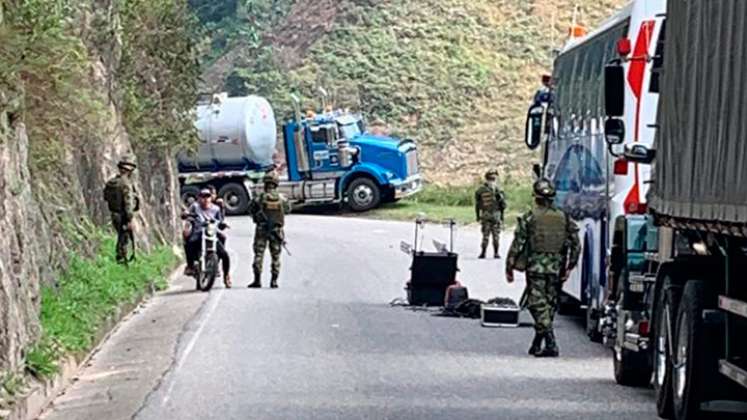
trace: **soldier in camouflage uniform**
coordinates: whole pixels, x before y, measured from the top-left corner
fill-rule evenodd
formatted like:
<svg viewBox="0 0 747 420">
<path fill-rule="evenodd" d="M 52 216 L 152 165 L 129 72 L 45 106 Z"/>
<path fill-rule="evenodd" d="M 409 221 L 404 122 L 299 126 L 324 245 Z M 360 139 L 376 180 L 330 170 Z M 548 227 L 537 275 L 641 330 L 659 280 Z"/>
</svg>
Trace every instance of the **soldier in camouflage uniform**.
<svg viewBox="0 0 747 420">
<path fill-rule="evenodd" d="M 135 214 L 139 209 L 139 200 L 137 192 L 132 179 L 132 175 L 137 165 L 132 157 L 124 157 L 117 163 L 119 174 L 107 182 L 104 191 L 104 198 L 108 205 L 111 215 L 112 224 L 117 234 L 116 257 L 117 262 L 121 264 L 125 264 L 130 261 L 127 256 L 127 249 L 131 244 L 133 228 L 133 222 Z"/>
<path fill-rule="evenodd" d="M 490 170 L 485 175 L 486 182 L 475 191 L 475 209 L 477 221 L 481 223 L 482 227 L 482 234 L 481 253 L 478 258 L 484 259 L 486 255 L 486 251 L 492 234 L 493 244 L 494 258 L 500 258 L 499 251 L 500 234 L 506 207 L 505 196 L 498 186 L 497 181 L 498 174 L 497 170 Z"/>
<path fill-rule="evenodd" d="M 254 198 L 250 206 L 250 212 L 257 226 L 254 239 L 254 261 L 253 265 L 254 281 L 247 287 L 254 288 L 260 288 L 264 254 L 268 244 L 272 260 L 271 271 L 271 288 L 277 288 L 280 269 L 280 258 L 284 241 L 284 234 L 283 227 L 285 214 L 290 212 L 290 206 L 286 198 L 277 191 L 279 182 L 275 173 L 267 173 L 263 179 L 265 191 Z"/>
<path fill-rule="evenodd" d="M 506 276 L 509 283 L 513 283 L 513 272 L 514 268 L 525 264 L 527 284 L 526 295 L 528 308 L 535 321 L 535 336 L 528 353 L 539 357 L 557 357 L 559 353 L 553 330 L 554 316 L 560 287 L 577 263 L 580 251 L 577 226 L 565 213 L 553 207 L 552 200 L 555 195 L 555 189 L 551 181 L 542 178 L 534 184 L 535 208 L 519 218 L 514 240 L 509 251 L 506 267 Z M 543 338 L 545 342 L 545 348 L 541 349 Z"/>
</svg>

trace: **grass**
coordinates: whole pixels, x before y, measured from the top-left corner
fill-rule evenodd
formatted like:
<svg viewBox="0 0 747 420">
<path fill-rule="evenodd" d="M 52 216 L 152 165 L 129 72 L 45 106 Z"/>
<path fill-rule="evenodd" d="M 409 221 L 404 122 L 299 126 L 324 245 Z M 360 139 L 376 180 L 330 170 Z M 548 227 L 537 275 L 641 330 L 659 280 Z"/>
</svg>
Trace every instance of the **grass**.
<svg viewBox="0 0 747 420">
<path fill-rule="evenodd" d="M 381 208 L 366 213 L 366 216 L 381 219 L 406 220 L 412 220 L 421 215 L 431 222 L 441 222 L 448 219 L 453 219 L 458 223 L 463 225 L 476 223 L 474 207 L 474 192 L 478 186 L 446 186 L 426 185 L 420 193 L 395 203 L 384 204 Z M 505 219 L 507 225 L 513 225 L 519 215 L 531 208 L 531 186 L 509 182 L 502 186 L 506 195 L 508 204 Z"/>
<path fill-rule="evenodd" d="M 42 329 L 42 338 L 27 352 L 26 365 L 28 371 L 38 377 L 48 377 L 58 371 L 57 361 L 66 353 L 74 353 L 88 350 L 92 347 L 95 335 L 104 321 L 124 303 L 132 303 L 145 291 L 152 287 L 163 290 L 167 285 L 165 275 L 175 264 L 177 260 L 170 247 L 162 246 L 147 255 L 141 255 L 127 267 L 117 264 L 114 256 L 115 240 L 108 236 L 102 243 L 101 252 L 98 256 L 88 259 L 73 255 L 69 268 L 62 273 L 56 286 L 43 286 L 40 319 Z"/>
</svg>

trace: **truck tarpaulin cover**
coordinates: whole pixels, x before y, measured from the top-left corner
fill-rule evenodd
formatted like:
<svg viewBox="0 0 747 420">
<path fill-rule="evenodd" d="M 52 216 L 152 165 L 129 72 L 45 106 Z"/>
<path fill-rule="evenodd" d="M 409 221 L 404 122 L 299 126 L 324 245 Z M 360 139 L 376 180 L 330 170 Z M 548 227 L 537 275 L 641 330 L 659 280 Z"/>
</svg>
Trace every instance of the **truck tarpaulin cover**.
<svg viewBox="0 0 747 420">
<path fill-rule="evenodd" d="M 649 205 L 656 213 L 678 218 L 739 223 L 747 223 L 747 0 L 669 0 L 668 4 L 663 82 L 660 98 L 659 125 L 656 142 L 657 156 L 654 171 L 654 184 L 650 190 Z"/>
</svg>

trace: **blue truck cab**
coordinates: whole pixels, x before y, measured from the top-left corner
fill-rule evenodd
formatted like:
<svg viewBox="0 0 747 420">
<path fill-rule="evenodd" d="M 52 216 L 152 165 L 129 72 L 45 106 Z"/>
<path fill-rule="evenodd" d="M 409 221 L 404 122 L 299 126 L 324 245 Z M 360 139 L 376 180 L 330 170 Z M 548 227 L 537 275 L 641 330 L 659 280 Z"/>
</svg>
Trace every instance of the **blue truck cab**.
<svg viewBox="0 0 747 420">
<path fill-rule="evenodd" d="M 347 112 L 337 111 L 302 118 L 298 112 L 296 118 L 286 122 L 283 127 L 283 136 L 287 167 L 287 179 L 282 180 L 280 188 L 291 200 L 302 204 L 346 202 L 353 211 L 366 211 L 376 207 L 383 202 L 391 202 L 416 193 L 422 188 L 422 179 L 418 169 L 417 150 L 415 141 L 365 133 L 365 124 L 361 115 Z"/>
</svg>

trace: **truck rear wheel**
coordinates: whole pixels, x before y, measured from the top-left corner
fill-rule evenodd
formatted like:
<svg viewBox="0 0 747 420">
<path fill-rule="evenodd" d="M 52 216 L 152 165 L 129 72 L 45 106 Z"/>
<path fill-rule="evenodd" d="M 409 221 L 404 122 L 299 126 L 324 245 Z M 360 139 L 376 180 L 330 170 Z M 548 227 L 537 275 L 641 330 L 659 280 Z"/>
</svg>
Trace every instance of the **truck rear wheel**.
<svg viewBox="0 0 747 420">
<path fill-rule="evenodd" d="M 671 340 L 674 334 L 674 315 L 679 303 L 679 291 L 669 275 L 662 277 L 661 285 L 656 292 L 656 300 L 654 308 L 653 366 L 654 370 L 653 383 L 656 394 L 656 403 L 658 415 L 663 418 L 671 418 L 673 414 L 672 389 L 672 362 L 670 357 L 672 344 Z"/>
<path fill-rule="evenodd" d="M 243 185 L 238 183 L 228 183 L 221 188 L 218 194 L 220 198 L 222 198 L 225 204 L 226 212 L 229 215 L 241 215 L 246 214 L 249 208 L 249 196 Z"/>
<path fill-rule="evenodd" d="M 718 357 L 716 344 L 717 334 L 710 333 L 713 329 L 704 322 L 703 311 L 714 307 L 715 297 L 710 294 L 705 282 L 697 280 L 690 280 L 685 286 L 678 312 L 674 357 L 674 367 L 672 379 L 674 415 L 677 420 L 705 419 L 710 414 L 715 418 L 722 418 L 717 414 L 701 412 L 700 407 L 702 402 L 709 400 L 711 395 L 722 389 L 718 375 Z"/>
<path fill-rule="evenodd" d="M 358 178 L 349 183 L 347 191 L 348 204 L 353 211 L 362 212 L 370 210 L 377 207 L 380 203 L 381 199 L 381 192 L 379 187 L 373 180 L 366 178 Z"/>
<path fill-rule="evenodd" d="M 181 201 L 186 207 L 196 200 L 198 195 L 199 195 L 200 189 L 198 186 L 192 185 L 181 186 L 180 193 L 181 197 Z"/>
</svg>

